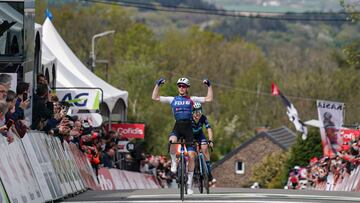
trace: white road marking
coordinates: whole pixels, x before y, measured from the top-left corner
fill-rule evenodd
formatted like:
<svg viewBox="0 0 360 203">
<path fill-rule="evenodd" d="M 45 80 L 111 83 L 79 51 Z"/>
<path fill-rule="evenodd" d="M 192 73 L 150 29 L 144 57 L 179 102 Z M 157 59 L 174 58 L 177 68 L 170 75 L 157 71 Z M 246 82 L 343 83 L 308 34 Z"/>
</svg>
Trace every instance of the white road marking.
<svg viewBox="0 0 360 203">
<path fill-rule="evenodd" d="M 185 199 L 184 201 L 178 200 L 134 200 L 110 201 L 88 201 L 86 202 L 97 203 L 121 203 L 125 202 L 138 203 L 144 202 L 149 203 L 159 203 L 163 202 L 170 203 L 180 203 L 184 202 L 203 203 L 208 203 L 206 202 L 215 203 L 286 203 L 305 203 L 303 202 L 296 202 L 287 200 L 281 201 L 276 201 L 258 200 L 259 201 L 253 200 L 187 200 Z M 74 201 L 70 202 L 66 202 L 69 203 L 83 203 L 85 202 L 77 201 Z M 316 203 L 314 202 L 305 202 L 308 203 Z"/>
<path fill-rule="evenodd" d="M 194 194 L 188 197 L 195 196 L 193 197 L 210 196 L 216 197 L 217 196 L 235 197 L 244 198 L 248 197 L 257 198 L 267 198 L 265 197 L 280 198 L 286 197 L 292 199 L 298 198 L 296 199 L 317 200 L 335 200 L 340 201 L 338 200 L 347 201 L 356 201 L 360 202 L 360 197 L 356 197 L 336 196 L 315 195 L 311 195 L 289 194 L 284 194 L 278 193 L 280 194 L 262 193 L 222 193 L 218 194 Z M 179 194 L 156 194 L 152 195 L 131 195 L 127 198 L 129 199 L 142 198 L 154 198 L 175 197 L 179 197 Z"/>
<path fill-rule="evenodd" d="M 320 202 L 324 202 L 324 200 L 343 201 L 360 202 L 360 197 L 333 196 L 319 195 L 313 195 L 311 194 L 307 195 L 297 194 L 265 193 L 222 193 L 216 194 L 201 194 L 185 195 L 185 199 L 184 202 L 203 203 L 228 203 L 232 202 L 237 203 L 243 203 L 247 202 L 252 203 L 283 203 L 287 202 L 294 203 L 298 203 L 306 201 L 309 201 L 309 203 Z M 130 195 L 123 200 L 95 201 L 87 201 L 85 202 L 98 203 L 120 203 L 127 202 L 138 203 L 140 202 L 157 203 L 167 202 L 172 203 L 183 202 L 179 199 L 180 195 L 176 193 L 172 193 L 170 194 L 162 194 L 134 195 Z M 115 198 L 113 194 L 106 194 L 101 197 L 111 197 Z M 210 197 L 214 198 L 218 197 L 224 199 L 214 199 L 212 200 L 208 198 L 204 200 L 204 197 Z M 67 201 L 67 203 L 83 203 L 80 201 Z M 249 198 L 253 200 L 240 200 L 244 198 Z M 265 200 L 268 198 L 274 198 L 277 200 Z M 255 199 L 262 198 L 259 200 Z"/>
</svg>

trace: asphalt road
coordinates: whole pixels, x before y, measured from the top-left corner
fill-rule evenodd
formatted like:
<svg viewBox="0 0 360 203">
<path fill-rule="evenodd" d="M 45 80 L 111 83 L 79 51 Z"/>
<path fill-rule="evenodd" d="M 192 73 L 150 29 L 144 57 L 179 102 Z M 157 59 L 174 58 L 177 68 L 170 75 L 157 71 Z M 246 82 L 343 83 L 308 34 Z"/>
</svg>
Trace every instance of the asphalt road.
<svg viewBox="0 0 360 203">
<path fill-rule="evenodd" d="M 252 189 L 229 188 L 211 188 L 211 194 L 199 194 L 197 190 L 193 195 L 186 195 L 184 202 L 192 202 L 197 203 L 208 202 L 229 203 L 227 202 L 243 203 L 247 202 L 252 203 L 256 203 L 265 202 L 269 203 L 288 202 L 294 203 L 303 202 L 310 202 L 315 203 L 322 202 L 331 203 L 340 202 L 344 203 L 351 202 L 360 202 L 360 193 L 350 192 L 336 192 L 314 191 L 303 190 L 299 191 L 289 190 Z M 58 202 L 70 202 L 74 203 L 83 202 L 90 202 L 94 203 L 107 202 L 118 203 L 127 202 L 150 202 L 157 203 L 168 202 L 170 203 L 181 202 L 179 192 L 177 189 L 159 189 L 155 190 L 135 190 L 101 191 L 87 191 L 76 196 L 57 201 Z"/>
</svg>

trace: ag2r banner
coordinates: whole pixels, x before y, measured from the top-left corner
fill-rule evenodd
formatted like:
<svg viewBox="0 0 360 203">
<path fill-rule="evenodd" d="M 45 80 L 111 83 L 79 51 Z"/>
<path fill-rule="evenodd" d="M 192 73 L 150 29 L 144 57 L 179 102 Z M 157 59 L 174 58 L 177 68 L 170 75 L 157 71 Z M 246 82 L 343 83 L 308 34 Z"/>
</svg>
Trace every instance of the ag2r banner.
<svg viewBox="0 0 360 203">
<path fill-rule="evenodd" d="M 56 89 L 56 94 L 61 102 L 68 102 L 70 105 L 70 109 L 83 109 L 94 110 L 98 110 L 102 99 L 102 92 L 101 90 L 96 88 L 92 89 L 78 88 L 71 88 L 67 89 L 58 88 L 60 89 Z"/>
</svg>

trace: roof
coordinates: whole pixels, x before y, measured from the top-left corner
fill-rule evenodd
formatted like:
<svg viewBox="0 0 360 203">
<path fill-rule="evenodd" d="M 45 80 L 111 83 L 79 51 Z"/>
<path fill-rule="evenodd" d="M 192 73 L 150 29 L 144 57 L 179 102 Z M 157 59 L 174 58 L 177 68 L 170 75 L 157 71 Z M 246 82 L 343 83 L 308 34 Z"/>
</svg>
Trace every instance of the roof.
<svg viewBox="0 0 360 203">
<path fill-rule="evenodd" d="M 296 141 L 296 137 L 295 133 L 290 130 L 287 127 L 283 126 L 282 127 L 274 129 L 268 131 L 264 131 L 257 134 L 256 135 L 240 145 L 240 146 L 236 148 L 224 156 L 224 157 L 213 164 L 212 163 L 212 168 L 214 168 L 220 165 L 224 162 L 229 159 L 236 154 L 241 150 L 248 146 L 250 144 L 261 138 L 265 138 L 263 137 L 269 138 L 270 141 L 277 145 L 284 150 L 286 150 L 290 148 L 295 142 Z"/>
<path fill-rule="evenodd" d="M 275 140 L 282 148 L 287 150 L 288 149 L 295 143 L 296 139 L 296 134 L 283 125 L 282 127 L 275 129 L 270 130 L 265 132 L 263 132 Z"/>
<path fill-rule="evenodd" d="M 57 70 L 56 87 L 93 87 L 102 88 L 104 95 L 104 101 L 108 106 L 111 113 L 115 107 L 115 105 L 119 99 L 123 100 L 126 106 L 128 102 L 128 91 L 120 90 L 112 86 L 97 76 L 88 69 L 77 57 L 72 51 L 61 37 L 53 25 L 51 21 L 47 18 L 43 25 L 43 39 L 42 37 L 43 54 L 49 57 L 51 56 L 57 59 Z"/>
</svg>

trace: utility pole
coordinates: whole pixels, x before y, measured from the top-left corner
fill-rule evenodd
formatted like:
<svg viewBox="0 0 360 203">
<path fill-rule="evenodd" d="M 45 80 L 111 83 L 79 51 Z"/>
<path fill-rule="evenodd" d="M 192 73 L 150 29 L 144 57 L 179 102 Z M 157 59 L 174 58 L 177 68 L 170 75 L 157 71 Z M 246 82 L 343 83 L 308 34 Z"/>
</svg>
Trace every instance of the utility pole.
<svg viewBox="0 0 360 203">
<path fill-rule="evenodd" d="M 103 62 L 106 60 L 96 60 L 95 47 L 95 39 L 98 38 L 111 34 L 114 34 L 115 32 L 114 30 L 111 30 L 96 34 L 92 37 L 92 43 L 90 55 L 90 68 L 93 73 L 96 65 L 96 63 L 103 63 L 108 64 L 109 62 L 110 61 Z M 107 70 L 108 69 L 108 65 L 106 65 Z"/>
</svg>

